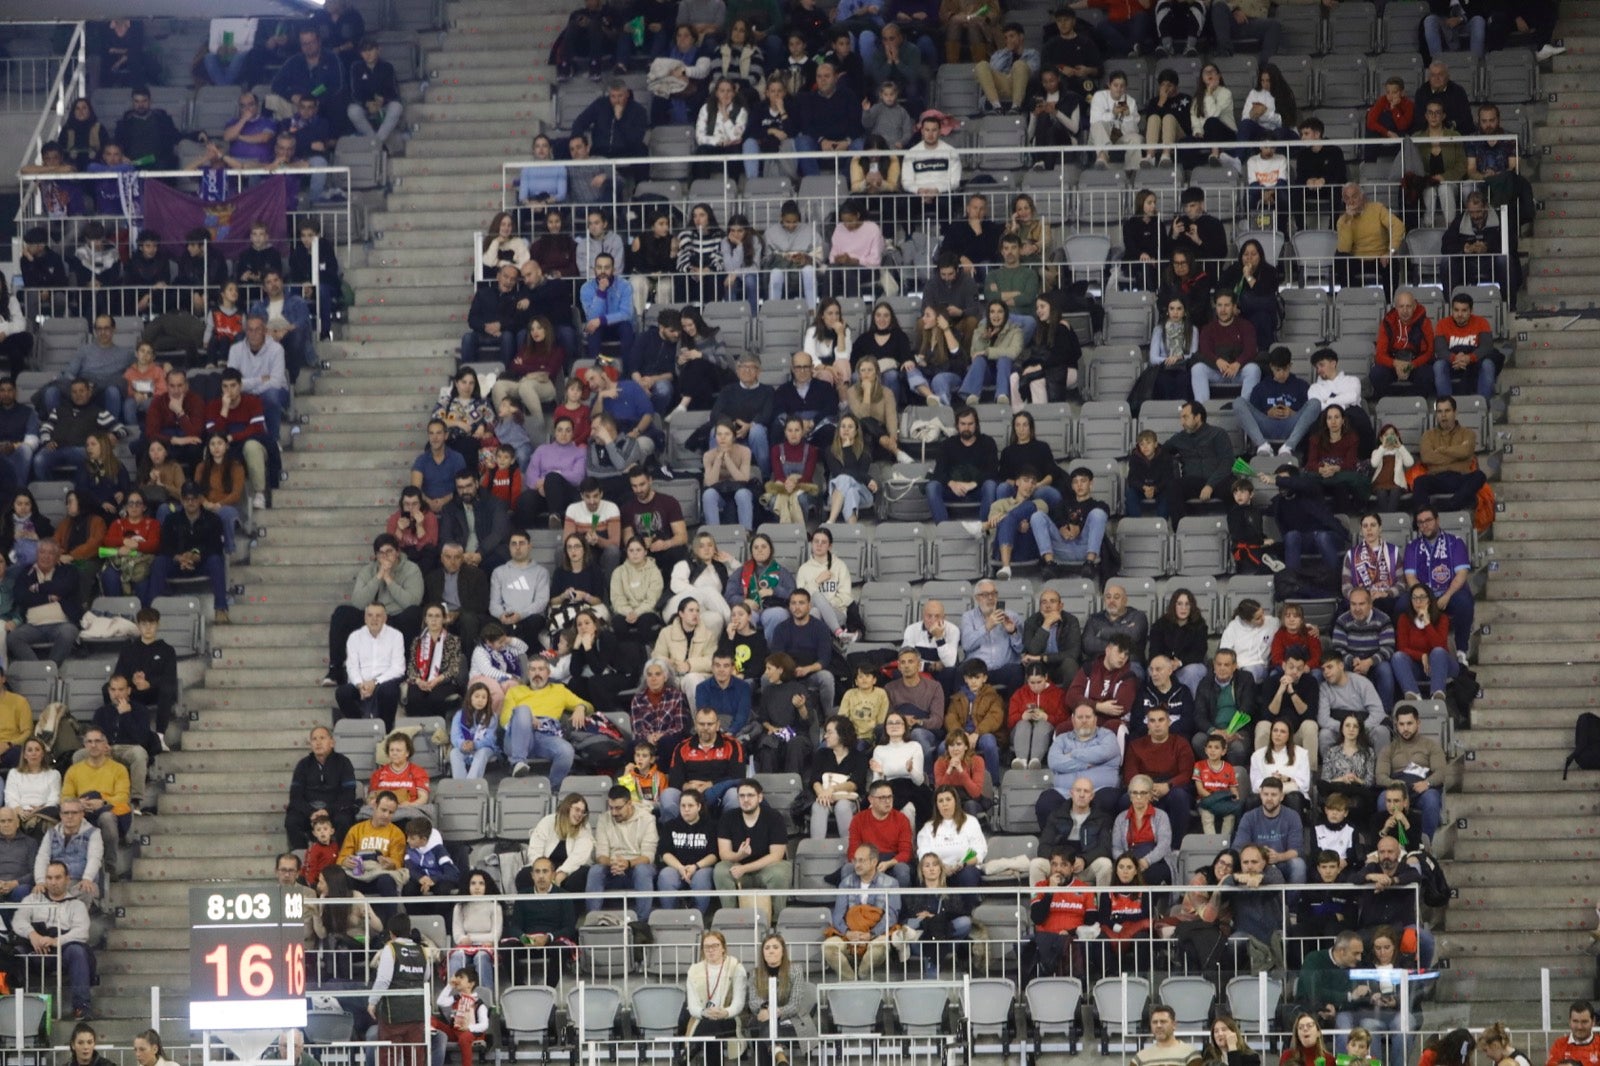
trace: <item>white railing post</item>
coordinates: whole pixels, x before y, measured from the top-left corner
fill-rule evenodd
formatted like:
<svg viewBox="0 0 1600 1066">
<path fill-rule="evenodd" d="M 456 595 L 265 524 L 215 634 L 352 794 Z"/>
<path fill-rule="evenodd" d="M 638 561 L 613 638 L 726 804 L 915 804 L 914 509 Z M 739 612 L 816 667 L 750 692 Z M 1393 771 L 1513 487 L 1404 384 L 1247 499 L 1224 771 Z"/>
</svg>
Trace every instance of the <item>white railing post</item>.
<svg viewBox="0 0 1600 1066">
<path fill-rule="evenodd" d="M 1541 1028 L 1547 1032 L 1552 1029 L 1551 971 L 1547 966 L 1540 969 Z"/>
<path fill-rule="evenodd" d="M 1269 1033 L 1269 973 L 1264 970 L 1258 973 L 1258 986 L 1257 990 L 1258 1000 L 1257 1010 L 1258 1016 L 1258 1034 L 1264 1037 Z"/>
</svg>

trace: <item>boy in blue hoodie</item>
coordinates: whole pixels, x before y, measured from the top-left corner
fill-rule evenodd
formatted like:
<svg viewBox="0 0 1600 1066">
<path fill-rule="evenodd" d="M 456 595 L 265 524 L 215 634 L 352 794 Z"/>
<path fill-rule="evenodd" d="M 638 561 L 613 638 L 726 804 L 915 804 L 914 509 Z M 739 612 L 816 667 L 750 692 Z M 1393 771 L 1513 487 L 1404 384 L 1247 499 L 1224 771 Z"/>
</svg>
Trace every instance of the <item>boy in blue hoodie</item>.
<svg viewBox="0 0 1600 1066">
<path fill-rule="evenodd" d="M 409 875 L 402 894 L 409 899 L 405 907 L 410 914 L 432 914 L 449 918 L 451 903 L 441 902 L 432 904 L 413 901 L 413 897 L 448 897 L 459 893 L 462 878 L 460 869 L 450 855 L 441 835 L 427 817 L 419 816 L 410 820 L 406 827 L 405 867 Z"/>
</svg>

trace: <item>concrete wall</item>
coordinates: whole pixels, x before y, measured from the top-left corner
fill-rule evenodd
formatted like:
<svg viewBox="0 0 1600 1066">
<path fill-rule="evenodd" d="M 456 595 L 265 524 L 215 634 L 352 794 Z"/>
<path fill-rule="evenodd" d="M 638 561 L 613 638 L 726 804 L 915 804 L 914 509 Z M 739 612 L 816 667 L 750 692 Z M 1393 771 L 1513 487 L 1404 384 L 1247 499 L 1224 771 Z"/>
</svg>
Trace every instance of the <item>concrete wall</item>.
<svg viewBox="0 0 1600 1066">
<path fill-rule="evenodd" d="M 0 191 L 15 192 L 18 188 L 17 170 L 25 161 L 22 157 L 39 116 L 37 111 L 0 113 Z"/>
</svg>

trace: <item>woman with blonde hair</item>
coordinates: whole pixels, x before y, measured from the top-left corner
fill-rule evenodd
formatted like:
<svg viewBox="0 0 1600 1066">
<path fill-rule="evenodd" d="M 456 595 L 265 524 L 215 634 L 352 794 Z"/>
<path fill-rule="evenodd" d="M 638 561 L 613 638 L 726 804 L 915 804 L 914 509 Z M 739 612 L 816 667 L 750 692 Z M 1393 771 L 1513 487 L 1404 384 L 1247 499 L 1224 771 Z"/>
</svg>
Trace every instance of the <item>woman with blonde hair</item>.
<svg viewBox="0 0 1600 1066">
<path fill-rule="evenodd" d="M 589 822 L 587 801 L 580 793 L 570 793 L 561 799 L 554 812 L 543 817 L 531 831 L 527 851 L 527 858 L 530 865 L 517 873 L 515 883 L 517 893 L 532 893 L 531 865 L 536 859 L 548 858 L 555 867 L 554 882 L 557 888 L 562 888 L 568 879 L 591 863 L 594 850 L 594 836 Z M 573 882 L 576 890 L 582 890 L 584 881 L 580 878 Z"/>
<path fill-rule="evenodd" d="M 728 951 L 726 937 L 720 930 L 706 930 L 701 939 L 701 958 L 689 967 L 686 979 L 687 994 L 685 1036 L 698 1038 L 689 1044 L 688 1059 L 696 1066 L 723 1066 L 724 1052 L 735 1061 L 743 1054 L 743 1042 L 737 1039 L 741 1015 L 745 1012 L 748 992 L 748 977 L 742 963 Z"/>
</svg>

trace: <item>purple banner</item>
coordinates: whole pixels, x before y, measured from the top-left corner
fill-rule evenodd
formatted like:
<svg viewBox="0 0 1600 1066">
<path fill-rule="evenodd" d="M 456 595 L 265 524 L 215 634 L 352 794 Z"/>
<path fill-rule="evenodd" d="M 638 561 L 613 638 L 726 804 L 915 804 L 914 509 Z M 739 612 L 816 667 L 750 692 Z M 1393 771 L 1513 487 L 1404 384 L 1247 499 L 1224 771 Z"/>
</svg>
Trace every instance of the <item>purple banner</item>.
<svg viewBox="0 0 1600 1066">
<path fill-rule="evenodd" d="M 207 203 L 159 182 L 146 182 L 144 194 L 144 226 L 162 235 L 164 250 L 174 254 L 182 253 L 185 234 L 198 226 L 212 233 L 214 250 L 232 259 L 249 246 L 249 231 L 257 221 L 265 224 L 272 242 L 281 251 L 286 248 L 288 239 L 287 182 L 296 179 L 286 175 L 273 175 L 230 199 L 216 203 Z"/>
</svg>

